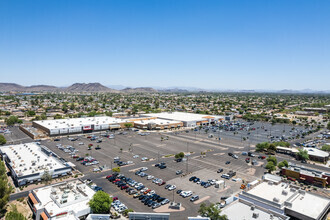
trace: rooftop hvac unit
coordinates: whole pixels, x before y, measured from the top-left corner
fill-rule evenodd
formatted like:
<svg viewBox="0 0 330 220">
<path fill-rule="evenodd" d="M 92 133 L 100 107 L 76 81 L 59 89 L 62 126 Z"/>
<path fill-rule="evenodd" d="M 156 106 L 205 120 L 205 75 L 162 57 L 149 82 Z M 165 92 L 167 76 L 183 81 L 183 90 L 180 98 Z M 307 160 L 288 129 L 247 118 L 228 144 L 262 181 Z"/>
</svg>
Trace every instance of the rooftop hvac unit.
<svg viewBox="0 0 330 220">
<path fill-rule="evenodd" d="M 299 193 L 303 195 L 305 195 L 306 192 L 303 190 L 299 190 Z"/>
<path fill-rule="evenodd" d="M 252 217 L 254 218 L 258 218 L 259 217 L 259 213 L 253 213 Z"/>
<path fill-rule="evenodd" d="M 65 192 L 62 196 L 62 198 L 68 198 L 68 194 L 66 193 Z"/>
<path fill-rule="evenodd" d="M 273 198 L 273 202 L 274 202 L 278 203 L 279 201 L 279 199 L 275 197 Z"/>
<path fill-rule="evenodd" d="M 282 192 L 283 195 L 288 195 L 288 191 L 284 190 Z"/>
<path fill-rule="evenodd" d="M 290 188 L 291 193 L 292 192 L 295 192 L 297 190 L 294 188 Z"/>
<path fill-rule="evenodd" d="M 274 215 L 272 214 L 270 214 L 270 219 L 274 219 Z"/>
<path fill-rule="evenodd" d="M 252 205 L 250 209 L 253 210 L 255 210 L 255 205 Z"/>
<path fill-rule="evenodd" d="M 66 197 L 65 199 L 62 198 L 60 202 L 62 204 L 67 202 L 67 201 Z"/>
<path fill-rule="evenodd" d="M 288 207 L 292 207 L 292 203 L 287 201 L 283 203 L 285 204 L 284 205 Z"/>
</svg>

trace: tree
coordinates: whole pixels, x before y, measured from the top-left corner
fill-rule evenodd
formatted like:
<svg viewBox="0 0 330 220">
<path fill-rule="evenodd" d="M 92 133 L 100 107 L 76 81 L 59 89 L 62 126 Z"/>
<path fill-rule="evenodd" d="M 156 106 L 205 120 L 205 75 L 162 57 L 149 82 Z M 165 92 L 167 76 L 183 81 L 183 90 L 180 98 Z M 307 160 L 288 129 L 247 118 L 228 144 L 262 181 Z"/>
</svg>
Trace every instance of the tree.
<svg viewBox="0 0 330 220">
<path fill-rule="evenodd" d="M 298 152 L 297 155 L 299 159 L 304 160 L 308 160 L 309 158 L 308 151 L 307 150 L 299 149 L 298 148 Z"/>
<path fill-rule="evenodd" d="M 26 218 L 22 215 L 24 214 L 19 213 L 17 209 L 16 205 L 12 205 L 12 211 L 8 212 L 6 215 L 5 219 L 8 220 L 26 220 Z"/>
<path fill-rule="evenodd" d="M 134 210 L 130 208 L 131 209 L 127 209 L 123 211 L 123 215 L 126 216 L 127 216 L 129 212 L 134 212 Z"/>
<path fill-rule="evenodd" d="M 328 122 L 327 127 L 328 130 L 330 130 L 330 122 Z"/>
<path fill-rule="evenodd" d="M 330 145 L 323 145 L 321 149 L 321 150 L 326 151 L 330 151 Z M 0 143 L 1 145 L 1 141 Z"/>
<path fill-rule="evenodd" d="M 212 219 L 210 220 L 226 220 L 228 219 L 226 215 L 220 215 L 221 211 L 221 210 L 217 208 L 214 204 L 211 204 L 208 206 L 207 207 L 205 203 L 202 203 L 198 211 L 199 214 L 204 217 L 208 217 Z"/>
<path fill-rule="evenodd" d="M 52 177 L 49 172 L 47 168 L 44 172 L 43 176 L 42 174 L 42 179 L 45 184 L 46 185 L 47 185 L 52 181 Z"/>
<path fill-rule="evenodd" d="M 0 212 L 2 212 L 4 208 L 9 201 L 9 198 L 11 190 L 12 190 L 11 187 L 8 186 L 8 182 L 6 174 L 6 170 L 5 165 L 3 161 L 0 161 Z"/>
<path fill-rule="evenodd" d="M 279 162 L 278 164 L 278 168 L 282 169 L 284 167 L 284 163 L 283 162 Z"/>
<path fill-rule="evenodd" d="M 6 144 L 7 141 L 6 140 L 4 136 L 2 135 L 0 135 L 0 145 L 2 145 Z"/>
<path fill-rule="evenodd" d="M 269 153 L 275 152 L 277 148 L 276 149 L 276 145 L 272 143 L 273 144 L 269 144 L 267 150 Z"/>
<path fill-rule="evenodd" d="M 272 162 L 274 166 L 277 166 L 277 160 L 275 156 L 269 156 L 267 159 L 268 162 Z"/>
<path fill-rule="evenodd" d="M 186 155 L 182 152 L 181 152 L 175 155 L 175 157 L 176 159 L 181 158 L 182 158 Z"/>
<path fill-rule="evenodd" d="M 30 110 L 28 111 L 27 112 L 27 116 L 30 117 L 35 116 L 36 115 L 35 111 Z"/>
<path fill-rule="evenodd" d="M 285 160 L 281 162 L 283 163 L 285 167 L 288 167 L 289 166 L 287 161 Z"/>
<path fill-rule="evenodd" d="M 62 116 L 60 114 L 56 114 L 54 117 L 54 119 L 62 119 Z"/>
<path fill-rule="evenodd" d="M 120 167 L 115 167 L 111 169 L 113 170 L 111 171 L 118 173 L 120 172 Z"/>
<path fill-rule="evenodd" d="M 16 116 L 11 116 L 6 119 L 6 124 L 9 126 L 13 125 L 17 123 L 22 123 L 22 120 L 18 119 L 18 117 Z"/>
<path fill-rule="evenodd" d="M 92 213 L 99 214 L 105 214 L 109 213 L 112 201 L 112 199 L 106 192 L 102 191 L 97 191 L 94 195 L 92 199 L 90 200 L 89 205 L 92 211 Z"/>
<path fill-rule="evenodd" d="M 276 170 L 276 167 L 273 162 L 268 162 L 266 166 L 265 167 L 268 171 L 270 173 L 275 170 Z"/>
<path fill-rule="evenodd" d="M 262 143 L 258 143 L 256 146 L 256 150 L 257 152 L 261 152 L 267 149 L 268 149 L 269 143 L 268 142 L 264 142 Z"/>
<path fill-rule="evenodd" d="M 131 128 L 133 126 L 132 123 L 125 123 L 124 125 L 126 129 Z"/>
</svg>

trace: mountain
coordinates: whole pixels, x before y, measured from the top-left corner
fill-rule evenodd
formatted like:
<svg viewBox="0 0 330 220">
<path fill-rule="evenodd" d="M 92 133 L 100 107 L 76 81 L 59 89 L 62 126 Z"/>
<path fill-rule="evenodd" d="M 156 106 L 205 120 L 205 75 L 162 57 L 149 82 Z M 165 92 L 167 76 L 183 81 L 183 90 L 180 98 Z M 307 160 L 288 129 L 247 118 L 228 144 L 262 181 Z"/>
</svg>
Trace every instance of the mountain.
<svg viewBox="0 0 330 220">
<path fill-rule="evenodd" d="M 120 90 L 121 92 L 130 93 L 156 93 L 159 92 L 155 89 L 150 87 L 145 87 L 129 88 L 130 87 Z"/>
<path fill-rule="evenodd" d="M 49 92 L 53 91 L 57 91 L 61 89 L 59 88 L 54 86 L 46 85 L 31 85 L 33 86 L 25 87 L 25 91 L 34 92 L 49 91 Z"/>
<path fill-rule="evenodd" d="M 118 93 L 118 91 L 113 89 L 111 89 L 99 83 L 76 83 L 64 89 L 64 92 L 103 92 Z"/>
<path fill-rule="evenodd" d="M 25 88 L 23 86 L 13 83 L 0 83 L 0 90 L 1 92 L 12 91 L 21 91 Z"/>
</svg>

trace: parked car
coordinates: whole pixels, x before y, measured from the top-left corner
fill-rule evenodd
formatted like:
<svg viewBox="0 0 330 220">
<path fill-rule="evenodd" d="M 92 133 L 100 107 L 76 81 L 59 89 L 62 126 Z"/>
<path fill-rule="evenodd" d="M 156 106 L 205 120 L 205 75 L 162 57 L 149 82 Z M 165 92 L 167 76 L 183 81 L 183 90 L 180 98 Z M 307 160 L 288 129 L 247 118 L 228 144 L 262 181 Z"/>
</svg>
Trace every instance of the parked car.
<svg viewBox="0 0 330 220">
<path fill-rule="evenodd" d="M 177 172 L 176 170 L 176 175 L 179 175 L 183 173 L 182 170 L 178 170 Z"/>
<path fill-rule="evenodd" d="M 219 173 L 223 172 L 223 169 L 221 168 L 217 170 L 217 173 Z"/>
<path fill-rule="evenodd" d="M 177 189 L 176 188 L 176 186 L 175 185 L 171 185 L 168 189 L 170 191 Z"/>
<path fill-rule="evenodd" d="M 227 165 L 230 164 L 230 161 L 226 161 L 225 165 L 226 163 Z"/>
<path fill-rule="evenodd" d="M 195 195 L 191 197 L 190 200 L 192 202 L 193 202 L 199 199 L 199 196 L 197 195 Z"/>
</svg>

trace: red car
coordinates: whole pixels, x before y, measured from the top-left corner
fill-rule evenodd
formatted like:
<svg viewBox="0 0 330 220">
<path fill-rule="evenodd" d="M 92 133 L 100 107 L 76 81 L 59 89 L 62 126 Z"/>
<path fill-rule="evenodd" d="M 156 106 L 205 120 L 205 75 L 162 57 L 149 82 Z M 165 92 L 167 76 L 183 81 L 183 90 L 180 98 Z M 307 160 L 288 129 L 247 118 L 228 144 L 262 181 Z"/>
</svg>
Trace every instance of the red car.
<svg viewBox="0 0 330 220">
<path fill-rule="evenodd" d="M 119 200 L 118 199 L 118 197 L 113 197 L 113 201 Z"/>
<path fill-rule="evenodd" d="M 297 180 L 291 177 L 287 177 L 287 179 L 292 181 L 296 181 Z"/>
<path fill-rule="evenodd" d="M 246 158 L 245 160 L 248 164 L 250 162 L 250 158 Z"/>
<path fill-rule="evenodd" d="M 107 177 L 106 175 L 106 179 L 110 179 L 108 178 L 112 177 L 112 175 L 108 175 Z"/>
<path fill-rule="evenodd" d="M 121 181 L 121 179 L 117 179 L 112 182 L 115 183 L 119 181 Z"/>
<path fill-rule="evenodd" d="M 121 190 L 127 189 L 128 187 L 128 185 L 123 185 L 122 187 L 121 185 Z"/>
<path fill-rule="evenodd" d="M 89 136 L 86 138 L 91 138 L 91 136 Z"/>
<path fill-rule="evenodd" d="M 157 184 L 160 186 L 166 184 L 166 182 L 164 181 L 160 183 Z"/>
</svg>

